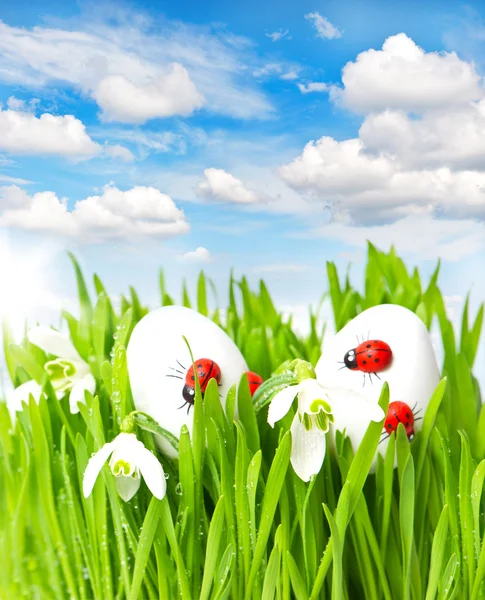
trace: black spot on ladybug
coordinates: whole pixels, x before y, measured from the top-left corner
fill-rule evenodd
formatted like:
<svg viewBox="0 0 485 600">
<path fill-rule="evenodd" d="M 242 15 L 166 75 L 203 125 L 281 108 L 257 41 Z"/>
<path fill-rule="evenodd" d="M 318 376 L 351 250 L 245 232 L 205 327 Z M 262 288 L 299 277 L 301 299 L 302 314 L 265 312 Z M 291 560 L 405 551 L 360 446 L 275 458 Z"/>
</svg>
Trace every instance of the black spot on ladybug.
<svg viewBox="0 0 485 600">
<path fill-rule="evenodd" d="M 387 426 L 388 429 L 392 429 L 392 424 L 389 423 Z"/>
<path fill-rule="evenodd" d="M 368 363 L 367 362 L 365 359 L 363 362 L 364 365 Z"/>
<path fill-rule="evenodd" d="M 194 381 L 195 381 L 195 376 L 191 376 L 191 380 Z"/>
<path fill-rule="evenodd" d="M 405 426 L 406 427 L 410 426 L 409 425 L 409 421 L 406 421 Z"/>
<path fill-rule="evenodd" d="M 375 363 L 379 363 L 380 361 L 379 357 L 378 359 L 377 357 L 375 360 Z"/>
<path fill-rule="evenodd" d="M 406 413 L 406 418 L 409 419 L 411 415 L 408 413 Z"/>
<path fill-rule="evenodd" d="M 371 348 L 371 344 L 369 344 L 365 347 L 370 348 Z"/>
<path fill-rule="evenodd" d="M 197 366 L 197 368 L 201 368 L 202 366 L 203 365 L 199 363 Z"/>
<path fill-rule="evenodd" d="M 372 354 L 370 353 L 366 356 L 368 356 L 368 358 L 372 358 Z"/>
</svg>

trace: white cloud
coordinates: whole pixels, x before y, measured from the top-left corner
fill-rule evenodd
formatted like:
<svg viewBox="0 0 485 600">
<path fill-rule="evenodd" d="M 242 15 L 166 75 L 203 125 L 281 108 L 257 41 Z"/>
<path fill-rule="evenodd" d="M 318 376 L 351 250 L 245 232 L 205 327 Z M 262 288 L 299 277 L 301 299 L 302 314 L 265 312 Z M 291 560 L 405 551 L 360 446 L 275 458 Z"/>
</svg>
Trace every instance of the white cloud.
<svg viewBox="0 0 485 600">
<path fill-rule="evenodd" d="M 285 80 L 292 81 L 298 78 L 299 77 L 299 73 L 297 69 L 291 69 L 285 73 L 280 76 L 280 79 Z"/>
<path fill-rule="evenodd" d="M 101 147 L 90 138 L 86 131 L 84 124 L 72 115 L 56 116 L 46 113 L 38 117 L 30 113 L 11 110 L 0 110 L 0 150 L 16 154 L 45 154 L 84 158 L 89 158 L 101 152 Z"/>
<path fill-rule="evenodd" d="M 386 38 L 381 50 L 369 49 L 359 54 L 355 61 L 348 62 L 342 72 L 343 89 L 333 88 L 333 98 L 352 110 L 361 113 L 391 109 L 419 112 L 425 110 L 460 104 L 480 99 L 483 95 L 479 77 L 473 64 L 462 60 L 453 52 L 448 53 L 426 52 L 404 33 Z"/>
<path fill-rule="evenodd" d="M 114 159 L 119 159 L 125 162 L 134 162 L 135 158 L 134 154 L 127 148 L 118 144 L 111 145 L 110 143 L 105 146 L 105 153 L 110 157 Z"/>
<path fill-rule="evenodd" d="M 32 183 L 31 181 L 20 178 L 17 178 L 1 174 L 0 175 L 0 182 L 13 184 L 22 185 L 27 185 Z"/>
<path fill-rule="evenodd" d="M 222 169 L 210 168 L 204 170 L 204 180 L 197 185 L 196 190 L 197 195 L 204 198 L 239 204 L 249 204 L 257 202 L 262 198 L 257 193 L 246 188 L 243 182 Z"/>
<path fill-rule="evenodd" d="M 278 41 L 288 35 L 289 31 L 290 30 L 285 30 L 284 32 L 281 28 L 280 30 L 270 33 L 266 33 L 265 35 L 270 38 L 274 42 Z"/>
<path fill-rule="evenodd" d="M 268 63 L 254 69 L 252 73 L 256 77 L 268 76 L 269 75 L 282 73 L 281 72 L 283 68 L 280 63 Z"/>
<path fill-rule="evenodd" d="M 157 131 L 143 130 L 136 128 L 121 128 L 104 126 L 103 128 L 99 128 L 92 132 L 93 137 L 99 138 L 105 137 L 111 140 L 117 140 L 133 144 L 137 147 L 138 153 L 146 157 L 150 151 L 161 153 L 172 152 L 178 154 L 185 154 L 187 147 L 187 142 L 186 137 L 194 144 L 198 143 L 198 135 L 203 137 L 203 133 L 198 134 L 198 130 L 189 130 L 186 135 L 169 131 Z"/>
<path fill-rule="evenodd" d="M 194 263 L 203 263 L 207 264 L 212 262 L 212 256 L 210 252 L 206 248 L 202 247 L 198 247 L 196 250 L 187 252 L 183 254 L 180 258 L 181 262 Z"/>
<path fill-rule="evenodd" d="M 317 12 L 305 14 L 305 19 L 312 21 L 315 28 L 317 32 L 317 37 L 324 39 L 336 39 L 342 37 L 342 32 L 325 18 Z"/>
<path fill-rule="evenodd" d="M 318 141 L 308 143 L 299 157 L 280 168 L 280 174 L 284 181 L 295 189 L 310 194 L 314 201 L 328 203 L 333 207 L 335 216 L 341 220 L 358 223 L 371 223 L 391 221 L 409 215 L 442 213 L 452 217 L 485 219 L 485 172 L 471 171 L 452 171 L 446 167 L 408 170 L 398 161 L 388 156 L 365 153 L 363 142 L 357 138 L 340 142 L 326 136 Z"/>
<path fill-rule="evenodd" d="M 41 192 L 30 196 L 23 190 L 16 186 L 0 187 L 0 226 L 49 234 L 72 239 L 80 243 L 98 243 L 111 240 L 134 240 L 147 237 L 162 239 L 182 234 L 188 232 L 189 226 L 182 211 L 178 209 L 170 197 L 151 187 L 135 187 L 124 192 L 113 186 L 105 186 L 102 195 L 91 196 L 75 203 L 73 209 L 69 210 L 67 198 L 59 199 L 54 192 Z"/>
<path fill-rule="evenodd" d="M 21 99 L 19 99 L 14 96 L 10 96 L 7 101 L 7 108 L 14 111 L 27 112 L 35 112 L 40 102 L 40 100 L 36 98 L 32 98 L 28 103 Z"/>
<path fill-rule="evenodd" d="M 437 256 L 448 261 L 456 261 L 484 250 L 485 246 L 485 224 L 470 220 L 463 221 L 434 219 L 429 216 L 409 216 L 390 224 L 361 227 L 350 226 L 339 223 L 332 223 L 318 229 L 315 234 L 322 237 L 341 240 L 350 246 L 365 247 L 368 239 L 383 249 L 388 249 L 392 244 L 401 253 L 407 254 L 419 259 L 430 259 L 435 260 Z"/>
<path fill-rule="evenodd" d="M 186 115 L 200 107 L 205 97 L 205 110 L 239 118 L 266 117 L 273 111 L 273 107 L 262 92 L 254 87 L 254 81 L 248 75 L 248 68 L 256 68 L 260 62 L 249 40 L 231 34 L 226 31 L 175 22 L 151 23 L 138 20 L 136 27 L 132 25 L 136 16 L 119 11 L 116 18 L 101 23 L 97 14 L 73 31 L 71 23 L 64 28 L 35 27 L 31 29 L 12 27 L 0 22 L 0 81 L 34 87 L 65 85 L 91 96 L 98 101 L 106 119 L 118 119 L 130 123 L 177 114 Z"/>
<path fill-rule="evenodd" d="M 326 83 L 322 82 L 310 82 L 307 84 L 303 84 L 299 83 L 298 86 L 299 89 L 302 94 L 307 94 L 313 92 L 323 92 L 328 91 L 328 87 Z"/>
<path fill-rule="evenodd" d="M 143 83 L 135 84 L 122 75 L 111 75 L 102 79 L 94 90 L 93 96 L 103 111 L 102 118 L 106 121 L 116 121 L 135 124 L 142 123 L 155 118 L 163 118 L 178 115 L 187 116 L 203 105 L 205 100 L 191 80 L 187 71 L 182 65 L 175 63 L 168 68 L 166 73 Z"/>
<path fill-rule="evenodd" d="M 402 111 L 388 110 L 367 116 L 360 129 L 359 136 L 368 152 L 380 154 L 384 153 L 397 158 L 409 168 L 437 167 L 446 166 L 456 169 L 485 169 L 485 99 L 478 102 L 466 103 L 462 106 L 454 106 L 446 110 L 440 109 L 427 111 L 419 118 L 412 118 Z"/>
<path fill-rule="evenodd" d="M 299 157 L 279 168 L 281 178 L 295 190 L 308 195 L 311 200 L 330 208 L 334 219 L 342 224 L 359 225 L 389 224 L 409 217 L 475 219 L 485 220 L 485 99 L 473 99 L 482 94 L 481 81 L 472 64 L 461 61 L 455 54 L 426 53 L 403 34 L 386 39 L 382 52 L 371 50 L 362 53 L 344 68 L 342 100 L 353 107 L 373 111 L 365 117 L 357 138 L 341 141 L 326 136 L 308 143 Z M 426 86 L 430 81 L 437 88 L 430 92 Z M 394 102 L 395 108 L 385 108 Z M 427 82 L 423 89 L 421 78 Z"/>
<path fill-rule="evenodd" d="M 386 159 L 378 157 L 368 156 L 362 153 L 363 143 L 356 139 L 352 139 L 339 142 L 330 137 L 323 137 L 316 142 L 312 141 L 306 144 L 302 154 L 290 163 L 281 167 L 280 172 L 283 179 L 294 188 L 310 192 L 315 195 L 336 194 L 350 194 L 365 190 L 384 187 L 392 172 L 392 167 Z"/>
</svg>

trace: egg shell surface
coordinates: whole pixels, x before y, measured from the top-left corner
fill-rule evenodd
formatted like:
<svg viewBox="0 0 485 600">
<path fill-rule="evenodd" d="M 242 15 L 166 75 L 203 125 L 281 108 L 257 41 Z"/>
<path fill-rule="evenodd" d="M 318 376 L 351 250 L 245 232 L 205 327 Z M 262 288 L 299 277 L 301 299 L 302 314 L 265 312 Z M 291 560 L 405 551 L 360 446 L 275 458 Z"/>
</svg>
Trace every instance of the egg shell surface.
<svg viewBox="0 0 485 600">
<path fill-rule="evenodd" d="M 207 358 L 215 361 L 221 369 L 220 394 L 223 407 L 229 390 L 235 384 L 239 384 L 241 377 L 249 369 L 239 349 L 228 335 L 210 319 L 191 309 L 179 306 L 165 306 L 152 311 L 140 320 L 133 330 L 127 349 L 127 362 L 131 388 L 136 409 L 145 412 L 153 418 L 166 430 L 179 437 L 181 428 L 185 423 L 191 433 L 193 421 L 193 405 L 187 413 L 188 406 L 182 395 L 186 372 L 191 365 L 190 352 L 183 338 L 185 336 L 191 348 L 195 361 L 200 358 Z M 157 434 L 156 441 L 160 449 L 170 457 L 176 457 L 177 453 L 168 441 Z"/>
<path fill-rule="evenodd" d="M 418 316 L 407 308 L 390 303 L 369 308 L 358 315 L 340 330 L 324 347 L 323 353 L 316 366 L 316 374 L 319 381 L 330 388 L 329 396 L 335 419 L 334 429 L 345 430 L 351 441 L 355 453 L 370 423 L 366 402 L 378 403 L 384 380 L 388 382 L 390 393 L 390 402 L 398 400 L 407 403 L 421 418 L 424 414 L 430 399 L 440 380 L 440 373 L 429 334 L 424 324 Z M 390 366 L 378 373 L 378 377 L 365 375 L 360 371 L 350 370 L 342 364 L 347 351 L 356 347 L 362 341 L 377 340 L 386 342 L 390 346 L 393 356 Z M 388 441 L 379 444 L 378 452 L 384 455 Z M 415 430 L 419 429 L 421 421 L 416 421 Z"/>
</svg>

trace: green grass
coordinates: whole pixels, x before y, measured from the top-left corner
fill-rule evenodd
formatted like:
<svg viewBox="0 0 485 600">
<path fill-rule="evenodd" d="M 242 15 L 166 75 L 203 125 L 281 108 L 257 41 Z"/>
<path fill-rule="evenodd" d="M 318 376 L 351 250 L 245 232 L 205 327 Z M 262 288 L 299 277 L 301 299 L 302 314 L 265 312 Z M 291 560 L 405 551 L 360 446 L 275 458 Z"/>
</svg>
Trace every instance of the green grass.
<svg viewBox="0 0 485 600">
<path fill-rule="evenodd" d="M 97 378 L 97 392 L 78 415 L 70 415 L 67 398 L 58 403 L 42 368 L 46 356 L 25 340 L 17 347 L 5 325 L 3 338 L 8 371 L 15 386 L 32 378 L 44 384 L 47 399 L 25 405 L 13 426 L 6 406 L 0 402 L 0 589 L 2 598 L 142 599 L 291 599 L 472 599 L 485 597 L 485 527 L 483 489 L 485 477 L 485 413 L 478 384 L 472 371 L 482 330 L 483 305 L 472 319 L 466 302 L 459 336 L 454 334 L 438 284 L 439 266 L 426 284 L 417 270 L 410 272 L 393 251 L 386 255 L 370 245 L 364 287 L 359 292 L 347 278 L 339 278 L 334 263 L 327 263 L 328 291 L 337 331 L 363 309 L 383 303 L 401 304 L 416 312 L 429 328 L 437 321 L 444 345 L 443 380 L 433 396 L 416 439 L 409 445 L 403 427 L 392 437 L 385 458 L 379 457 L 376 473 L 368 475 L 383 424 L 372 423 L 355 455 L 346 437 L 338 433 L 334 449 L 329 448 L 321 473 L 305 485 L 290 468 L 290 413 L 273 430 L 266 422 L 266 410 L 255 411 L 246 383 L 229 393 L 225 415 L 215 385 L 210 385 L 203 400 L 196 398 L 192 439 L 184 428 L 179 439 L 179 460 L 171 462 L 157 452 L 168 476 L 167 496 L 161 501 L 153 498 L 144 483 L 129 504 L 120 499 L 107 466 L 87 499 L 81 493 L 83 472 L 92 453 L 119 433 L 120 422 L 133 408 L 127 373 L 125 348 L 133 327 L 148 311 L 132 288 L 117 313 L 100 279 L 94 276 L 93 297 L 73 256 L 79 295 L 79 319 L 64 313 L 72 341 Z M 180 303 L 197 309 L 223 327 L 242 350 L 250 368 L 267 378 L 286 362 L 298 357 L 316 364 L 324 336 L 316 312 L 309 312 L 310 334 L 302 338 L 276 308 L 263 281 L 255 292 L 245 279 L 229 282 L 229 301 L 223 324 L 220 309 L 214 309 L 212 282 L 200 274 L 195 301 L 184 284 Z M 138 427 L 137 434 L 147 447 L 157 453 L 150 432 Z M 160 275 L 161 304 L 174 304 Z M 389 393 L 384 385 L 380 403 L 385 409 Z M 239 420 L 232 420 L 237 403 Z"/>
</svg>

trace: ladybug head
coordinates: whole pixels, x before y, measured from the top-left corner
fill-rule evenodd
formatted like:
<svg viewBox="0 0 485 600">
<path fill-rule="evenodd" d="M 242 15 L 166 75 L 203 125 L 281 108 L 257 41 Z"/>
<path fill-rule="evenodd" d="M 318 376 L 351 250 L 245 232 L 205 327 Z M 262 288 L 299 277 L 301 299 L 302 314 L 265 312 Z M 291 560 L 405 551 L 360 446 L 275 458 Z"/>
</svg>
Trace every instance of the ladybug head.
<svg viewBox="0 0 485 600">
<path fill-rule="evenodd" d="M 183 397 L 186 402 L 193 405 L 194 404 L 195 396 L 195 388 L 188 385 L 184 385 L 183 389 L 182 394 Z"/>
<path fill-rule="evenodd" d="M 357 359 L 356 356 L 355 349 L 352 349 L 347 352 L 346 353 L 344 357 L 344 363 L 347 368 L 353 370 L 358 369 Z"/>
</svg>

